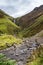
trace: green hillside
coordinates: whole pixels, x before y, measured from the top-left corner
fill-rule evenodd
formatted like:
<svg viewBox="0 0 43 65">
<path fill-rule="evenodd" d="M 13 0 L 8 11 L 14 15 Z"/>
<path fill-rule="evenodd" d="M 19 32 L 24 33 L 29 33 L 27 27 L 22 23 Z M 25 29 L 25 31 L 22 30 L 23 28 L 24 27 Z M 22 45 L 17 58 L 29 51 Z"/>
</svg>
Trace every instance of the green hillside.
<svg viewBox="0 0 43 65">
<path fill-rule="evenodd" d="M 4 33 L 9 34 L 15 34 L 13 33 L 18 32 L 19 28 L 19 27 L 6 17 L 2 17 L 4 18 L 0 18 L 0 34 L 6 34 Z"/>
<path fill-rule="evenodd" d="M 18 34 L 20 35 L 18 36 L 25 37 L 29 37 L 34 35 L 42 30 L 43 30 L 43 15 L 42 15 L 36 19 L 35 20 L 35 21 L 32 25 L 27 28 L 26 28 Z"/>
</svg>

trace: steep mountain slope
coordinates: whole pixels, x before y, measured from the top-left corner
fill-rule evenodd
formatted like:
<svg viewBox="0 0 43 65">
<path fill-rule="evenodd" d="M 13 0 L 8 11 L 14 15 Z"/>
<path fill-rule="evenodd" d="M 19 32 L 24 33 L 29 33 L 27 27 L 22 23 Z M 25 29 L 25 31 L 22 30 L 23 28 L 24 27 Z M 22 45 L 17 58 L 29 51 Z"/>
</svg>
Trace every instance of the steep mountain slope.
<svg viewBox="0 0 43 65">
<path fill-rule="evenodd" d="M 24 37 L 29 37 L 35 35 L 35 34 L 41 32 L 39 31 L 43 30 L 43 15 L 42 15 L 36 19 L 35 18 L 35 22 L 27 28 L 26 28 L 22 31 L 18 34 Z"/>
<path fill-rule="evenodd" d="M 0 10 L 0 34 L 6 34 L 4 33 L 9 34 L 14 34 L 14 33 L 19 31 L 19 27 L 9 19 L 11 17 L 9 16 L 8 15 L 3 13 L 4 12 Z"/>
<path fill-rule="evenodd" d="M 43 5 L 39 6 L 41 7 L 36 7 L 34 10 L 27 14 L 21 17 L 16 19 L 16 24 L 18 24 L 22 29 L 27 27 L 34 23 L 35 22 L 35 18 L 36 19 L 42 15 L 43 15 Z"/>
</svg>

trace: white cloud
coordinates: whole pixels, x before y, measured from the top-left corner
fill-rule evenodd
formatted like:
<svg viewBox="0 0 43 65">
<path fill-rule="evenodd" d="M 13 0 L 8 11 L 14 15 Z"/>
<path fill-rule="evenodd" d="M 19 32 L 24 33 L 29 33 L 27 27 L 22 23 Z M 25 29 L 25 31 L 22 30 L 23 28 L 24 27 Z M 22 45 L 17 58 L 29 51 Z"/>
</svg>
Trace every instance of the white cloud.
<svg viewBox="0 0 43 65">
<path fill-rule="evenodd" d="M 21 16 L 31 11 L 32 10 L 34 10 L 32 9 L 38 6 L 43 5 L 43 0 L 1 0 L 0 5 L 1 10 L 2 9 L 9 14 L 15 17 Z"/>
<path fill-rule="evenodd" d="M 2 6 L 6 5 L 6 0 L 1 0 L 0 2 L 0 6 Z"/>
</svg>

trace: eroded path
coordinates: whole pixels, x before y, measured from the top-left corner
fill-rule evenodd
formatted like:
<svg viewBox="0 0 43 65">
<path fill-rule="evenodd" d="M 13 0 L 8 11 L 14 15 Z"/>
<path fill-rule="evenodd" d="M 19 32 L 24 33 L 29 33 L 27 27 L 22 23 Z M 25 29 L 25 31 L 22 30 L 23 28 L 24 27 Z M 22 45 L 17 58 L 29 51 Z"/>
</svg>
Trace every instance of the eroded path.
<svg viewBox="0 0 43 65">
<path fill-rule="evenodd" d="M 23 43 L 15 48 L 14 48 L 14 46 L 11 47 L 3 50 L 0 50 L 0 53 L 2 53 L 6 55 L 6 57 L 11 58 L 11 59 L 15 59 L 17 61 L 17 65 L 25 65 L 26 63 L 28 58 L 31 57 L 32 54 L 33 52 L 33 50 L 36 50 L 38 46 L 39 47 L 40 44 L 37 44 L 35 40 L 32 40 L 33 39 L 29 40 L 29 39 L 27 39 L 25 41 L 23 41 Z M 43 45 L 43 42 L 42 41 L 40 43 L 42 42 Z M 43 40 L 43 39 L 42 40 Z"/>
</svg>

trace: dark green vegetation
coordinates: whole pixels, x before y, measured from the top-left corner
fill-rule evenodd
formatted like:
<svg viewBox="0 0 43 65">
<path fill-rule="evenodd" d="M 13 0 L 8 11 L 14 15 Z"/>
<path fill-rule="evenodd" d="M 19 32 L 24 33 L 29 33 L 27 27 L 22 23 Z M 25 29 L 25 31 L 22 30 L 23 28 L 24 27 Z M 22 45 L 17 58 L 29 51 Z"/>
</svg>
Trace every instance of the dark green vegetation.
<svg viewBox="0 0 43 65">
<path fill-rule="evenodd" d="M 16 61 L 14 60 L 13 60 L 6 58 L 6 56 L 2 54 L 0 54 L 0 65 L 16 65 Z"/>
</svg>

